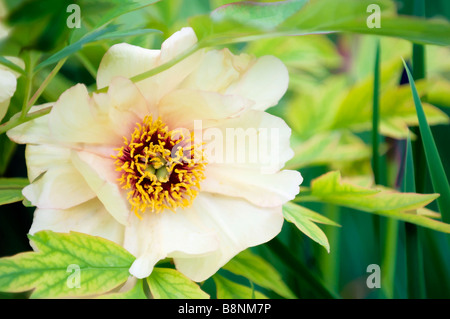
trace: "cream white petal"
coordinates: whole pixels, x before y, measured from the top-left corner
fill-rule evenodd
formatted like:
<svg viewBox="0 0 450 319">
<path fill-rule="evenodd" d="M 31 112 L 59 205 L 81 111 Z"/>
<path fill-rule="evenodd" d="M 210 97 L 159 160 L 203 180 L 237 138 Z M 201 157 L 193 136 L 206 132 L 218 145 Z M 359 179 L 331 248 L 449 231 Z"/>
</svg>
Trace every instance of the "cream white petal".
<svg viewBox="0 0 450 319">
<path fill-rule="evenodd" d="M 195 34 L 191 28 L 184 28 L 175 33 L 162 44 L 161 50 L 151 50 L 123 43 L 115 45 L 109 49 L 103 58 L 100 64 L 97 77 L 97 86 L 101 88 L 109 85 L 113 77 L 120 76 L 130 78 L 134 76 L 150 70 L 173 59 L 192 47 L 197 41 Z M 139 88 L 147 101 L 152 105 L 156 105 L 163 96 L 178 86 L 196 67 L 200 61 L 202 56 L 202 51 L 199 51 L 178 63 L 167 70 L 156 75 L 141 81 L 136 84 Z"/>
<path fill-rule="evenodd" d="M 182 88 L 191 89 L 202 90 L 221 93 L 224 93 L 231 84 L 238 81 L 245 72 L 256 60 L 247 54 L 233 55 L 227 48 L 220 50 L 211 50 L 206 52 L 201 62 L 195 70 L 185 79 L 181 85 Z"/>
<path fill-rule="evenodd" d="M 10 103 L 10 99 L 6 99 L 6 100 L 0 102 L 0 122 L 3 119 L 6 114 Z"/>
<path fill-rule="evenodd" d="M 167 257 L 187 254 L 197 256 L 214 251 L 218 248 L 218 242 L 214 230 L 208 226 L 204 226 L 197 208 L 194 206 L 185 210 L 178 209 L 176 213 L 169 211 L 164 211 L 157 214 L 149 212 L 144 213 L 141 220 L 134 216 L 131 217 L 131 226 L 126 228 L 124 247 L 137 257 L 130 270 L 131 274 L 139 278 L 143 278 L 149 276 L 154 266 L 159 260 Z"/>
<path fill-rule="evenodd" d="M 84 151 L 71 151 L 71 158 L 74 165 L 84 178 L 87 183 L 103 204 L 109 213 L 121 224 L 126 225 L 130 212 L 128 203 L 126 199 L 126 195 L 122 192 L 115 180 L 117 176 L 114 165 L 114 159 L 102 157 L 95 154 Z"/>
<path fill-rule="evenodd" d="M 110 120 L 107 115 L 109 105 L 97 105 L 94 100 L 89 95 L 85 86 L 81 84 L 77 84 L 63 93 L 54 105 L 52 110 L 49 115 L 49 124 L 51 133 L 56 139 L 62 143 L 79 143 L 102 144 L 112 145 L 123 140 L 121 136 L 117 135 Z"/>
<path fill-rule="evenodd" d="M 17 82 L 16 78 L 12 72 L 7 70 L 0 69 L 0 102 L 6 101 L 7 100 L 11 98 L 14 94 L 16 90 Z"/>
<path fill-rule="evenodd" d="M 107 113 L 112 126 L 118 136 L 130 137 L 137 123 L 142 123 L 143 118 L 148 115 L 153 115 L 154 118 L 157 118 L 157 110 L 150 107 L 137 87 L 128 79 L 124 77 L 115 77 L 112 81 L 107 94 L 102 93 L 93 95 L 93 99 L 97 105 L 103 107 L 103 112 Z"/>
<path fill-rule="evenodd" d="M 200 218 L 205 226 L 209 225 L 214 230 L 219 243 L 219 249 L 211 253 L 200 256 L 191 256 L 188 254 L 175 256 L 174 261 L 177 269 L 188 277 L 195 281 L 201 281 L 205 280 L 214 274 L 232 258 L 237 254 L 249 247 L 265 243 L 277 235 L 280 231 L 284 220 L 281 211 L 281 206 L 268 208 L 263 208 L 252 204 L 246 200 L 218 195 L 202 193 L 196 198 L 196 205 L 202 208 L 197 210 Z"/>
<path fill-rule="evenodd" d="M 286 170 L 271 174 L 262 174 L 257 171 L 234 167 L 230 165 L 229 167 L 213 165 L 208 165 L 205 170 L 206 179 L 201 184 L 201 190 L 206 192 L 217 193 L 229 196 L 244 198 L 256 205 L 264 207 L 272 207 L 282 205 L 288 201 L 294 199 L 300 190 L 299 186 L 302 181 L 302 176 L 298 171 Z"/>
<path fill-rule="evenodd" d="M 229 86 L 225 93 L 230 94 L 235 94 L 240 95 L 256 102 L 253 108 L 262 111 L 277 104 L 287 90 L 289 81 L 289 75 L 286 66 L 277 58 L 273 56 L 263 56 L 256 61 L 245 73 L 238 81 Z"/>
<path fill-rule="evenodd" d="M 284 121 L 280 118 L 261 111 L 250 110 L 236 118 L 225 119 L 219 122 L 216 127 L 205 128 L 202 133 L 202 140 L 205 144 L 205 153 L 208 163 L 213 163 L 219 165 L 231 165 L 251 170 L 256 170 L 264 174 L 277 173 L 294 154 L 290 146 L 290 140 L 291 130 Z"/>
<path fill-rule="evenodd" d="M 9 71 L 0 69 L 0 122 L 6 114 L 9 105 L 10 99 L 14 94 L 16 90 L 17 81 L 15 76 Z"/>
<path fill-rule="evenodd" d="M 17 143 L 24 144 L 42 144 L 53 143 L 54 140 L 50 133 L 48 121 L 48 116 L 42 116 L 30 121 L 24 123 L 8 131 L 7 132 L 7 136 L 13 141 Z M 53 106 L 53 102 L 40 105 L 34 106 L 30 109 L 30 113 L 49 107 Z"/>
<path fill-rule="evenodd" d="M 34 181 L 38 176 L 52 168 L 52 167 L 64 165 L 72 165 L 70 157 L 70 150 L 66 148 L 52 145 L 50 144 L 42 144 L 38 145 L 28 144 L 25 151 L 25 155 L 27 163 L 27 167 L 28 177 L 30 181 Z"/>
<path fill-rule="evenodd" d="M 123 244 L 124 230 L 124 226 L 118 223 L 106 210 L 100 201 L 93 199 L 84 203 L 68 209 L 51 209 L 37 208 L 34 213 L 34 218 L 29 233 L 32 234 L 42 230 L 51 230 L 55 232 L 65 232 L 75 231 L 104 238 L 115 242 L 121 245 Z"/>
<path fill-rule="evenodd" d="M 100 89 L 110 85 L 111 82 L 114 77 L 119 76 L 130 78 L 136 75 L 149 70 L 157 66 L 157 62 L 160 54 L 160 50 L 151 50 L 125 43 L 121 43 L 112 46 L 105 54 L 100 63 L 97 75 L 97 87 Z"/>
<path fill-rule="evenodd" d="M 199 120 L 203 120 L 202 127 L 210 126 L 216 123 L 220 120 L 237 116 L 244 110 L 250 108 L 253 102 L 239 96 L 225 95 L 219 93 L 196 90 L 180 89 L 171 92 L 164 96 L 159 103 L 159 113 L 161 116 L 171 128 L 185 128 L 190 129 L 194 127 L 194 121 Z"/>
<path fill-rule="evenodd" d="M 65 165 L 54 165 L 45 172 L 41 177 L 36 179 L 22 190 L 23 194 L 33 205 L 41 208 L 64 209 L 72 207 L 87 201 L 95 197 L 96 194 L 92 191 L 79 172 L 69 163 Z"/>
</svg>

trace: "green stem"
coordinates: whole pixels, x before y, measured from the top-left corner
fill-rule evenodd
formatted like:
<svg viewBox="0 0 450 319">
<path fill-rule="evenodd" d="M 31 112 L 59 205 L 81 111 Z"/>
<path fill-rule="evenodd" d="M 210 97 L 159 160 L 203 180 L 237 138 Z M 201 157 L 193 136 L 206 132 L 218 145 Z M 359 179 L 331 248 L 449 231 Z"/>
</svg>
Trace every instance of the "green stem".
<svg viewBox="0 0 450 319">
<path fill-rule="evenodd" d="M 31 54 L 30 52 L 26 52 L 25 55 L 25 68 L 26 74 L 25 78 L 26 82 L 24 98 L 20 117 L 23 119 L 26 115 L 28 111 L 28 103 L 30 96 L 32 87 L 33 79 L 33 72 L 34 66 L 32 61 Z"/>
<path fill-rule="evenodd" d="M 67 59 L 67 57 L 59 61 L 52 71 L 50 73 L 45 79 L 42 83 L 41 85 L 35 93 L 31 98 L 27 104 L 27 114 L 30 109 L 35 103 L 41 95 L 51 81 L 59 71 Z"/>
<path fill-rule="evenodd" d="M 379 147 L 380 143 L 379 124 L 379 99 L 380 65 L 380 44 L 377 40 L 376 48 L 375 61 L 374 72 L 373 95 L 373 105 L 372 128 L 372 164 L 375 182 L 377 185 L 380 184 L 380 160 Z"/>
<path fill-rule="evenodd" d="M 407 223 L 405 224 L 406 236 L 406 250 L 407 262 L 408 268 L 407 267 L 408 275 L 407 273 L 408 284 L 408 294 L 410 299 L 422 299 L 426 298 L 425 287 L 425 282 L 423 265 L 423 261 L 422 250 L 417 226 L 412 224 Z"/>
<path fill-rule="evenodd" d="M 425 154 L 422 139 L 420 132 L 419 127 L 414 127 L 412 130 L 417 137 L 413 144 L 414 166 L 415 186 L 418 193 L 424 193 L 426 184 L 427 172 L 427 166 Z M 413 79 L 416 81 L 420 79 L 424 79 L 426 75 L 425 64 L 425 47 L 420 44 L 412 43 L 412 67 Z M 413 9 L 413 16 L 425 17 L 425 4 L 424 0 L 414 0 Z"/>
<path fill-rule="evenodd" d="M 409 298 L 417 299 L 426 297 L 425 288 L 425 281 L 423 265 L 422 248 L 419 239 L 418 226 L 409 223 L 405 223 L 406 245 L 406 260 L 407 270 L 408 292 Z M 407 143 L 407 147 L 405 163 L 405 171 L 402 189 L 405 192 L 414 192 L 416 191 L 414 182 L 415 180 L 414 166 L 411 141 L 408 135 Z"/>
<path fill-rule="evenodd" d="M 17 126 L 29 121 L 50 113 L 52 106 L 49 106 L 38 111 L 32 112 L 27 114 L 22 118 L 19 113 L 15 114 L 9 121 L 1 125 L 0 126 L 0 134 L 5 132 Z"/>
<path fill-rule="evenodd" d="M 321 270 L 323 275 L 324 282 L 329 283 L 334 291 L 338 291 L 339 287 L 340 261 L 340 251 L 341 231 L 338 227 L 332 226 L 324 226 L 327 236 L 331 246 L 330 253 L 326 253 L 322 248 L 321 251 L 319 261 Z M 339 214 L 340 207 L 335 205 L 327 204 L 326 207 L 326 216 L 332 220 L 338 223 L 340 222 L 340 212 Z"/>
<path fill-rule="evenodd" d="M 422 249 L 417 226 L 407 223 L 405 224 L 406 242 L 406 250 L 408 289 L 409 298 L 426 298 L 425 287 L 425 281 L 423 265 Z M 405 181 L 403 191 L 411 191 L 421 193 L 425 192 L 427 172 L 427 166 L 425 153 L 421 133 L 419 128 L 414 128 L 413 131 L 417 137 L 413 145 L 408 137 L 407 144 L 407 149 L 412 151 L 412 156 L 407 150 L 407 163 L 405 171 Z M 413 77 L 414 81 L 425 78 L 426 74 L 425 63 L 425 46 L 414 43 L 412 51 Z M 413 13 L 416 16 L 425 16 L 425 4 L 424 0 L 414 0 Z"/>
<path fill-rule="evenodd" d="M 137 75 L 129 79 L 134 83 L 136 83 L 146 79 L 164 71 L 170 68 L 199 50 L 204 47 L 198 44 L 193 46 L 188 50 L 169 61 L 157 67 L 150 70 Z M 108 87 L 104 87 L 104 88 L 97 90 L 96 93 L 104 93 L 108 91 Z"/>
<path fill-rule="evenodd" d="M 382 259 L 382 267 L 381 265 L 382 273 L 382 283 L 381 287 L 386 297 L 390 299 L 394 298 L 394 292 L 395 274 L 397 255 L 398 233 L 398 227 L 399 223 L 396 219 L 389 218 L 386 222 L 386 226 L 384 247 Z"/>
</svg>

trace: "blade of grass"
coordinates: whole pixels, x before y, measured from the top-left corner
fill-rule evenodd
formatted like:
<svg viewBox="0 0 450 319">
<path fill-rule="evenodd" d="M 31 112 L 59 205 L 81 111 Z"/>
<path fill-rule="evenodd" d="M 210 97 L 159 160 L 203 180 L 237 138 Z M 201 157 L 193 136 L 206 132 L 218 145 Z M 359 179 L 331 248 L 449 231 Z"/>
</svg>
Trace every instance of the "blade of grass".
<svg viewBox="0 0 450 319">
<path fill-rule="evenodd" d="M 327 286 L 323 283 L 321 279 L 316 275 L 294 255 L 290 251 L 277 237 L 273 239 L 265 245 L 279 258 L 280 258 L 290 271 L 306 285 L 314 291 L 321 298 L 329 299 L 333 299 L 340 298 L 336 293 L 329 290 Z"/>
<path fill-rule="evenodd" d="M 388 220 L 387 218 L 384 234 L 385 241 L 383 247 L 383 252 L 381 269 L 383 269 L 381 281 L 382 281 L 381 287 L 386 298 L 392 299 L 394 296 L 395 278 L 394 280 L 397 260 L 398 233 L 398 226 L 399 222 L 395 219 L 389 218 Z"/>
<path fill-rule="evenodd" d="M 442 220 L 447 223 L 450 223 L 450 186 L 446 175 L 430 128 L 427 122 L 425 114 L 411 73 L 405 61 L 403 61 L 406 69 L 412 92 L 415 106 L 419 122 L 420 135 L 421 135 L 427 163 L 434 191 L 440 194 L 440 196 L 437 200 L 439 210 L 442 216 Z"/>
<path fill-rule="evenodd" d="M 414 127 L 412 130 L 417 137 L 413 144 L 415 178 L 416 190 L 420 193 L 424 193 L 427 179 L 426 161 L 422 138 L 418 127 Z M 425 78 L 425 47 L 422 45 L 413 43 L 413 48 L 412 58 L 413 72 L 413 79 L 416 81 Z"/>
<path fill-rule="evenodd" d="M 372 166 L 375 184 L 380 185 L 386 185 L 386 179 L 386 170 L 385 163 L 381 164 L 384 158 L 379 151 L 383 138 L 380 134 L 379 130 L 380 114 L 379 116 L 380 86 L 380 42 L 377 38 L 375 53 L 373 84 L 373 93 L 372 108 L 373 112 L 372 117 Z M 374 251 L 375 260 L 379 263 L 382 262 L 381 240 L 385 238 L 382 225 L 383 225 L 386 219 L 374 214 L 372 218 L 374 233 L 378 238 L 380 245 L 375 246 L 378 248 Z"/>
<path fill-rule="evenodd" d="M 417 299 L 421 298 L 422 299 L 426 297 L 425 288 L 425 284 L 422 249 L 417 226 L 409 223 L 405 223 L 406 239 L 406 257 L 408 289 L 408 294 L 409 298 Z M 407 147 L 405 163 L 405 171 L 402 186 L 403 192 L 416 192 L 415 185 L 414 165 L 412 153 L 412 146 L 410 136 L 407 137 Z"/>
<path fill-rule="evenodd" d="M 324 282 L 328 283 L 331 289 L 338 292 L 339 286 L 339 280 L 341 256 L 340 250 L 341 236 L 341 229 L 337 227 L 325 225 L 324 230 L 330 243 L 331 248 L 329 253 L 328 253 L 320 249 L 319 258 L 319 262 Z M 338 223 L 340 222 L 340 207 L 335 205 L 327 204 L 325 208 L 326 216 L 332 220 Z"/>
<path fill-rule="evenodd" d="M 372 165 L 375 183 L 380 185 L 380 174 L 381 176 L 380 167 L 380 160 L 379 147 L 380 143 L 379 124 L 379 86 L 380 78 L 379 80 L 380 70 L 380 44 L 379 39 L 376 44 L 376 49 L 374 71 L 373 96 L 373 100 L 372 133 Z"/>
</svg>

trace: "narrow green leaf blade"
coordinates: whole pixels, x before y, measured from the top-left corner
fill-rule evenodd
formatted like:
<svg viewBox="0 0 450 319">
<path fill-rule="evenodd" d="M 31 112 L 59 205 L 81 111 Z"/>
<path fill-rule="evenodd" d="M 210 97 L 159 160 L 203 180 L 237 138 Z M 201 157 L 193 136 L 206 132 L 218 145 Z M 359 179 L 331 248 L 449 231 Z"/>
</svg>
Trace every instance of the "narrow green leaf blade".
<svg viewBox="0 0 450 319">
<path fill-rule="evenodd" d="M 246 24 L 260 28 L 267 29 L 273 29 L 284 21 L 294 13 L 303 7 L 309 0 L 289 0 L 287 1 L 260 3 L 254 2 L 238 2 L 224 5 L 218 8 L 211 13 L 211 18 L 216 21 L 231 20 L 241 24 Z"/>
<path fill-rule="evenodd" d="M 216 274 L 212 277 L 216 285 L 217 293 L 217 298 L 220 299 L 268 299 L 265 295 L 248 287 L 234 282 L 220 275 Z"/>
<path fill-rule="evenodd" d="M 151 29 L 140 29 L 124 31 L 118 31 L 116 25 L 110 25 L 104 28 L 96 30 L 86 35 L 77 41 L 65 47 L 51 56 L 47 59 L 40 63 L 36 68 L 37 71 L 42 68 L 57 62 L 64 58 L 69 56 L 82 49 L 85 45 L 96 41 L 108 39 L 114 39 L 120 37 L 128 36 L 145 34 L 153 32 L 160 32 L 159 30 Z"/>
<path fill-rule="evenodd" d="M 153 4 L 161 0 L 118 0 L 107 0 L 109 1 L 95 1 L 97 2 L 93 5 L 97 5 L 102 2 L 107 4 L 110 8 L 109 10 L 102 15 L 100 19 L 96 21 L 96 24 L 93 29 L 97 29 L 105 25 L 118 17 L 123 15 L 132 11 L 138 10 Z"/>
<path fill-rule="evenodd" d="M 381 42 L 377 41 L 375 58 L 374 73 L 373 93 L 372 108 L 373 112 L 372 113 L 372 166 L 376 185 L 381 183 L 381 178 L 380 163 L 381 159 L 379 151 L 380 147 L 381 139 L 379 131 L 379 126 L 380 120 L 379 120 L 380 80 L 380 43 Z"/>
<path fill-rule="evenodd" d="M 247 278 L 254 283 L 264 288 L 272 290 L 284 298 L 296 298 L 296 297 L 283 281 L 280 274 L 278 272 L 273 266 L 264 259 L 254 254 L 249 250 L 245 250 L 236 256 L 222 268 L 234 273 L 235 274 L 243 276 Z"/>
<path fill-rule="evenodd" d="M 6 57 L 2 56 L 0 56 L 0 64 L 1 64 L 14 71 L 20 74 L 25 75 L 27 75 L 26 74 L 25 70 L 21 68 L 21 67 L 7 59 Z"/>
<path fill-rule="evenodd" d="M 31 298 L 51 298 L 92 296 L 108 292 L 126 281 L 130 275 L 129 268 L 135 258 L 119 245 L 102 238 L 74 232 L 68 233 L 55 233 L 51 231 L 41 231 L 29 237 L 40 252 L 28 252 L 5 258 L 0 259 L 0 291 L 13 292 L 20 292 L 34 289 Z"/>
<path fill-rule="evenodd" d="M 209 295 L 205 292 L 194 282 L 176 270 L 163 268 L 154 268 L 153 272 L 147 279 L 151 294 L 156 299 L 209 299 Z"/>
<path fill-rule="evenodd" d="M 411 73 L 405 61 L 404 63 L 410 84 L 419 121 L 419 127 L 427 162 L 434 191 L 440 194 L 440 196 L 437 200 L 438 205 L 442 216 L 442 220 L 447 223 L 450 223 L 450 186 L 445 172 L 430 128 L 427 122 L 426 116 L 423 110 L 422 104 Z"/>
</svg>

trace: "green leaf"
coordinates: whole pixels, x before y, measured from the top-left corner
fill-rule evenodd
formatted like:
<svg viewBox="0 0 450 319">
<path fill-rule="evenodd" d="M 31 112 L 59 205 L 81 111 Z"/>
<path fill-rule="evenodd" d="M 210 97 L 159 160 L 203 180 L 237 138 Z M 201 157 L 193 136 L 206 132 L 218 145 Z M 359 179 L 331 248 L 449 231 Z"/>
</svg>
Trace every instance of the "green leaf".
<svg viewBox="0 0 450 319">
<path fill-rule="evenodd" d="M 404 39 L 419 43 L 446 45 L 450 44 L 448 36 L 450 29 L 450 24 L 446 21 L 428 20 L 412 17 L 396 16 L 395 2 L 384 0 L 348 0 L 344 1 L 324 0 L 312 0 L 302 9 L 285 21 L 277 30 L 284 31 L 296 31 L 300 33 L 325 32 L 346 32 L 387 36 L 395 37 Z M 367 23 L 372 12 L 368 11 L 369 5 L 377 5 L 380 9 L 380 28 L 375 27 L 370 28 Z"/>
<path fill-rule="evenodd" d="M 20 189 L 0 189 L 0 205 L 3 205 L 21 201 L 25 198 L 22 194 L 22 190 Z"/>
<path fill-rule="evenodd" d="M 30 183 L 29 182 L 27 178 L 0 178 L 0 190 L 7 189 L 21 189 L 28 185 Z"/>
<path fill-rule="evenodd" d="M 405 62 L 404 63 L 405 67 L 411 87 L 419 123 L 419 127 L 427 162 L 434 191 L 441 194 L 437 201 L 443 219 L 446 223 L 450 223 L 450 188 L 447 176 L 446 175 L 430 128 L 427 122 L 427 119 L 423 109 L 422 104 L 410 71 Z"/>
<path fill-rule="evenodd" d="M 240 24 L 245 24 L 264 29 L 273 29 L 284 21 L 294 13 L 303 7 L 309 0 L 291 0 L 287 1 L 262 3 L 250 2 L 239 2 L 225 5 L 218 8 L 211 13 L 211 18 L 215 21 L 231 20 Z"/>
<path fill-rule="evenodd" d="M 295 299 L 296 297 L 290 289 L 286 286 L 277 270 L 269 263 L 264 259 L 252 253 L 248 249 L 235 256 L 232 260 L 226 264 L 223 268 L 234 273 L 235 274 L 243 276 L 247 278 L 252 282 L 264 288 L 272 290 L 281 296 L 285 298 Z"/>
<path fill-rule="evenodd" d="M 0 259 L 0 291 L 11 292 L 20 292 L 34 289 L 31 298 L 51 298 L 92 296 L 108 292 L 125 282 L 130 276 L 129 269 L 135 258 L 120 246 L 106 239 L 75 232 L 65 233 L 55 233 L 51 231 L 41 231 L 33 235 L 28 235 L 38 252 L 26 252 L 10 257 Z"/>
<path fill-rule="evenodd" d="M 81 3 L 81 7 L 85 10 L 98 13 L 98 16 L 92 17 L 95 22 L 93 29 L 97 29 L 105 25 L 120 16 L 133 11 L 138 10 L 153 4 L 161 0 L 103 0 L 94 2 L 83 0 Z"/>
<path fill-rule="evenodd" d="M 165 268 L 154 268 L 153 272 L 147 279 L 151 294 L 156 299 L 208 299 L 209 295 L 202 290 L 197 284 L 176 270 Z"/>
<path fill-rule="evenodd" d="M 127 291 L 123 292 L 113 293 L 103 295 L 97 298 L 102 299 L 147 299 L 147 297 L 145 294 L 143 284 L 144 280 L 143 279 L 139 279 L 133 287 Z"/>
<path fill-rule="evenodd" d="M 305 197 L 305 201 L 313 200 L 353 208 L 359 210 L 393 218 L 409 222 L 435 230 L 443 232 L 450 233 L 450 224 L 445 223 L 427 217 L 423 214 L 417 214 L 415 211 L 422 208 L 437 198 L 440 194 L 429 194 L 401 193 L 394 190 L 378 186 L 375 188 L 364 187 L 347 181 L 342 181 L 339 172 L 335 171 L 322 175 L 311 182 L 311 196 Z M 301 200 L 302 196 L 297 197 Z"/>
<path fill-rule="evenodd" d="M 307 208 L 292 203 L 288 203 L 283 206 L 283 214 L 286 220 L 296 225 L 297 228 L 307 236 L 321 245 L 330 253 L 330 247 L 326 234 L 313 222 L 326 224 L 328 225 L 339 226 L 338 224 L 319 214 Z"/>
<path fill-rule="evenodd" d="M 380 42 L 377 42 L 375 58 L 374 69 L 374 74 L 372 104 L 372 167 L 375 181 L 378 185 L 382 179 L 380 164 L 381 166 L 380 146 L 382 138 L 379 131 L 379 109 L 380 91 L 379 93 L 380 85 Z"/>
<path fill-rule="evenodd" d="M 57 52 L 44 61 L 39 64 L 36 68 L 36 71 L 46 66 L 50 65 L 59 61 L 64 58 L 69 56 L 82 49 L 85 45 L 93 42 L 102 40 L 120 38 L 125 36 L 140 35 L 153 32 L 161 32 L 154 29 L 139 29 L 124 31 L 117 31 L 118 25 L 111 25 L 106 27 L 87 34 L 77 41 L 65 47 L 61 50 Z"/>
<path fill-rule="evenodd" d="M 24 196 L 22 194 L 22 189 L 29 184 L 28 179 L 24 178 L 0 178 L 0 205 L 12 203 L 24 200 Z"/>
<path fill-rule="evenodd" d="M 201 42 L 212 45 L 247 41 L 270 37 L 341 32 L 389 36 L 426 44 L 449 45 L 450 24 L 446 21 L 425 19 L 413 17 L 397 16 L 395 2 L 387 0 L 348 0 L 344 1 L 326 0 L 312 0 L 307 3 L 303 1 L 290 1 L 278 2 L 264 6 L 258 3 L 233 3 L 217 9 L 211 16 L 196 16 L 190 22 Z M 370 5 L 377 5 L 380 10 L 380 27 L 368 27 L 368 21 L 372 13 L 368 9 Z"/>
<path fill-rule="evenodd" d="M 220 299 L 268 299 L 265 295 L 248 287 L 234 282 L 222 276 L 216 274 L 212 277 L 216 285 L 217 293 L 217 298 Z"/>
<path fill-rule="evenodd" d="M 0 64 L 1 64 L 14 71 L 20 74 L 25 75 L 27 75 L 26 74 L 25 70 L 20 67 L 20 66 L 12 62 L 5 57 L 4 56 L 0 56 Z"/>
</svg>

